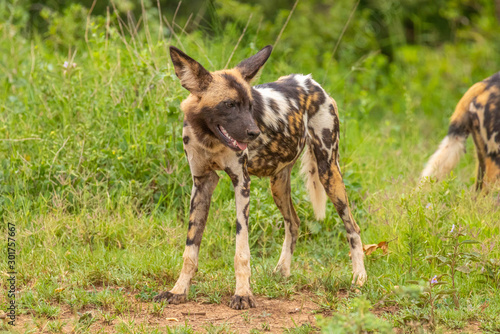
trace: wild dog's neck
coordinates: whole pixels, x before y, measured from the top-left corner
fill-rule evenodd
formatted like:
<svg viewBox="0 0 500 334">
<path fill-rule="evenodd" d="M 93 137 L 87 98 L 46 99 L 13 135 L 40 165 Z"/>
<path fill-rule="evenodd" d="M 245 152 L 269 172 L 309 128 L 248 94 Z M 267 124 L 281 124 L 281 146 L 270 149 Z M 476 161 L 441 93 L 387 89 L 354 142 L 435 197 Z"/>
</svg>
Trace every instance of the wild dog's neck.
<svg viewBox="0 0 500 334">
<path fill-rule="evenodd" d="M 181 103 L 181 109 L 184 114 L 184 127 L 190 126 L 192 131 L 197 138 L 198 141 L 208 148 L 212 148 L 218 145 L 222 145 L 216 136 L 212 131 L 208 125 L 201 111 L 197 109 L 198 102 L 196 97 L 191 94 L 188 98 Z"/>
<path fill-rule="evenodd" d="M 185 115 L 184 126 L 190 126 L 193 133 L 196 137 L 197 141 L 208 148 L 213 148 L 217 146 L 222 146 L 222 144 L 212 131 L 208 126 L 205 120 L 201 117 L 189 117 L 190 115 Z"/>
</svg>

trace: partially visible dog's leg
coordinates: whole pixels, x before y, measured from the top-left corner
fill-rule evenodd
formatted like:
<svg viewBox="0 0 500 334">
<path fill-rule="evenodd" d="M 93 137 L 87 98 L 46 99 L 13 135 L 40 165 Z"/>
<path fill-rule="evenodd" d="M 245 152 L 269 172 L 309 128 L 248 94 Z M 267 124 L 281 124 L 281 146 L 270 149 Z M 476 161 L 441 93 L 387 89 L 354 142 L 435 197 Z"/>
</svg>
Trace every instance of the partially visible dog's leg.
<svg viewBox="0 0 500 334">
<path fill-rule="evenodd" d="M 483 187 L 484 187 L 485 192 L 495 191 L 500 185 L 500 166 L 498 157 L 492 156 L 494 157 L 488 156 L 485 160 L 485 164 L 484 183 Z"/>
<path fill-rule="evenodd" d="M 191 197 L 189 223 L 188 231 L 185 250 L 183 256 L 184 261 L 180 276 L 172 290 L 164 292 L 155 297 L 155 301 L 160 301 L 166 299 L 169 303 L 178 304 L 186 301 L 190 285 L 191 280 L 197 270 L 199 249 L 207 219 L 212 195 L 220 177 L 213 171 L 204 176 L 193 176 L 193 185 Z"/>
<path fill-rule="evenodd" d="M 239 165 L 227 168 L 225 170 L 231 178 L 234 186 L 237 217 L 236 222 L 236 248 L 234 262 L 236 281 L 236 286 L 235 293 L 232 298 L 230 304 L 231 308 L 240 310 L 252 307 L 256 307 L 255 300 L 250 289 L 250 278 L 251 274 L 250 261 L 250 251 L 248 239 L 249 206 L 250 184 L 250 177 L 246 169 L 246 157 L 245 155 L 243 165 Z"/>
<path fill-rule="evenodd" d="M 483 186 L 484 176 L 485 178 L 486 162 L 486 158 L 485 145 L 478 131 L 472 131 L 472 137 L 474 141 L 477 157 L 477 176 L 475 185 L 477 190 L 481 190 Z"/>
<path fill-rule="evenodd" d="M 290 269 L 291 261 L 298 235 L 300 221 L 295 211 L 291 197 L 291 192 L 290 177 L 292 166 L 285 168 L 276 175 L 271 178 L 271 188 L 274 201 L 284 217 L 285 227 L 285 239 L 282 248 L 281 256 L 275 269 L 275 272 L 280 271 L 282 275 L 286 277 L 290 275 Z"/>
<path fill-rule="evenodd" d="M 338 153 L 339 141 L 339 119 L 336 105 L 334 100 L 330 99 L 330 103 L 319 110 L 315 116 L 311 117 L 308 123 L 309 137 L 309 145 L 312 145 L 313 151 L 316 158 L 320 180 L 328 196 L 333 203 L 344 224 L 349 242 L 352 260 L 353 272 L 353 284 L 363 285 L 366 280 L 367 276 L 364 266 L 364 256 L 360 234 L 360 228 L 356 223 L 351 213 L 347 195 L 340 170 Z"/>
</svg>

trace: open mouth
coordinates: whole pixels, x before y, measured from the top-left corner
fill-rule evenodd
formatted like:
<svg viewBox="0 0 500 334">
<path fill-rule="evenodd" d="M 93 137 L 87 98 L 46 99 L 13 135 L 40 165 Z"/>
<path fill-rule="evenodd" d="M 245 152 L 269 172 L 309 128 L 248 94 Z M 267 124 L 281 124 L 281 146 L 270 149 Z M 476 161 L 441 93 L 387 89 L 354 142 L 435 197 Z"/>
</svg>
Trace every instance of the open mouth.
<svg viewBox="0 0 500 334">
<path fill-rule="evenodd" d="M 218 125 L 217 128 L 229 147 L 236 150 L 244 150 L 247 148 L 247 144 L 245 143 L 240 143 L 231 137 L 225 129 L 220 125 Z"/>
</svg>

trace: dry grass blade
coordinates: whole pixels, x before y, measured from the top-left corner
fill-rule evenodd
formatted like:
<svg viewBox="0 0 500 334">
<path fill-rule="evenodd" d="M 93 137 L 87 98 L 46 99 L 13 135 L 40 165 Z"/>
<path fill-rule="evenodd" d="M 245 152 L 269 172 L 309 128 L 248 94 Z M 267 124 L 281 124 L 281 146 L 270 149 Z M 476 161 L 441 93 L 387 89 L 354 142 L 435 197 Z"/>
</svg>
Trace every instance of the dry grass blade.
<svg viewBox="0 0 500 334">
<path fill-rule="evenodd" d="M 253 15 L 251 13 L 241 35 L 240 36 L 225 66 L 224 67 L 225 70 L 228 66 L 232 58 L 240 43 L 242 39 L 245 34 L 250 22 Z"/>
<path fill-rule="evenodd" d="M 282 35 L 282 34 L 284 31 L 299 1 L 300 0 L 296 0 L 296 1 L 293 6 L 287 18 L 278 35 L 273 45 L 273 49 L 276 46 Z"/>
<path fill-rule="evenodd" d="M 339 46 L 342 39 L 345 33 L 358 6 L 360 2 L 360 0 L 358 0 L 352 10 L 347 21 L 343 28 L 332 53 L 327 66 L 325 70 L 325 74 L 322 82 L 323 84 L 328 74 L 328 70 Z"/>
<path fill-rule="evenodd" d="M 213 68 L 215 67 L 213 63 L 208 56 L 208 55 L 204 48 L 190 35 L 185 31 L 185 27 L 183 28 L 181 27 L 177 24 L 175 24 L 177 27 L 181 29 L 181 32 L 185 34 L 199 49 L 212 67 Z M 180 38 L 177 35 L 176 33 L 176 38 Z M 185 26 L 186 26 L 188 22 L 187 22 Z M 191 18 L 191 15 L 190 16 Z"/>
<path fill-rule="evenodd" d="M 176 9 L 174 13 L 174 15 L 172 19 L 172 26 L 174 26 L 176 17 L 179 9 L 182 3 L 182 1 L 179 1 Z M 172 32 L 173 34 L 173 29 Z"/>
<path fill-rule="evenodd" d="M 84 34 L 85 41 L 89 50 L 89 53 L 92 57 L 92 53 L 90 49 L 88 38 L 88 26 L 89 28 L 91 14 L 96 4 L 97 0 L 94 0 L 88 13 L 86 22 L 85 35 Z"/>
<path fill-rule="evenodd" d="M 166 17 L 163 16 L 163 20 L 167 26 L 170 30 L 171 34 L 175 37 L 180 46 L 181 49 L 185 52 L 186 52 L 185 48 L 182 42 L 179 37 L 175 32 L 172 25 L 170 24 L 166 18 Z"/>
</svg>

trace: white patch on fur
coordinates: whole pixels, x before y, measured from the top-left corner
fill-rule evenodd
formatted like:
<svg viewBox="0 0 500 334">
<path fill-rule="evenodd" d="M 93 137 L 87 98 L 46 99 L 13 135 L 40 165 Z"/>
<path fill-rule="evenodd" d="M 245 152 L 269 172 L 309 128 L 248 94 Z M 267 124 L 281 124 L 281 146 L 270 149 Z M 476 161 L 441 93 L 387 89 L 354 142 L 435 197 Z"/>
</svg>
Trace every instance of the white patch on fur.
<svg viewBox="0 0 500 334">
<path fill-rule="evenodd" d="M 306 93 L 310 92 L 309 91 L 307 86 L 306 85 L 306 81 L 310 80 L 315 83 L 317 84 L 312 78 L 311 74 L 306 75 L 298 74 L 294 76 L 294 78 L 298 83 L 301 88 L 303 88 Z"/>
<path fill-rule="evenodd" d="M 422 173 L 421 178 L 434 177 L 438 180 L 444 179 L 456 165 L 465 151 L 465 147 L 466 137 L 462 137 L 453 135 L 451 136 L 446 136 L 440 144 L 438 149 L 431 157 Z"/>
<path fill-rule="evenodd" d="M 302 157 L 301 166 L 302 164 L 301 173 L 306 177 L 306 183 L 307 187 L 313 207 L 316 218 L 317 219 L 322 221 L 325 217 L 327 196 L 323 186 L 319 178 L 317 163 L 316 159 L 313 155 L 311 148 L 307 147 Z M 314 174 L 310 172 L 314 170 Z"/>
<path fill-rule="evenodd" d="M 290 106 L 286 98 L 282 94 L 271 88 L 263 87 L 264 88 L 256 87 L 255 89 L 262 95 L 264 107 L 263 116 L 263 120 L 266 125 L 271 128 L 275 130 L 279 130 L 279 122 L 287 123 L 286 117 L 289 112 Z M 278 109 L 279 110 L 275 110 L 271 109 L 270 104 L 270 100 L 274 101 Z"/>
</svg>

